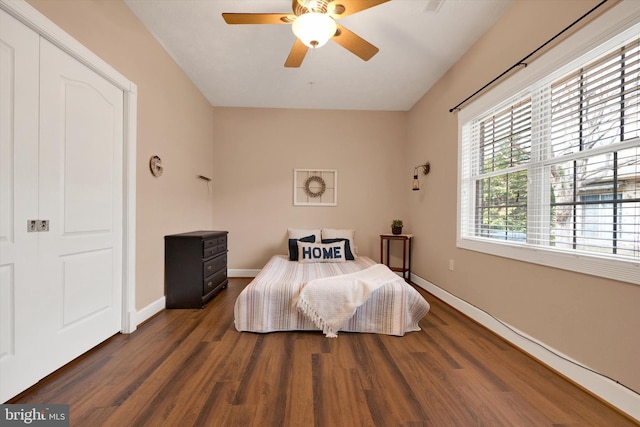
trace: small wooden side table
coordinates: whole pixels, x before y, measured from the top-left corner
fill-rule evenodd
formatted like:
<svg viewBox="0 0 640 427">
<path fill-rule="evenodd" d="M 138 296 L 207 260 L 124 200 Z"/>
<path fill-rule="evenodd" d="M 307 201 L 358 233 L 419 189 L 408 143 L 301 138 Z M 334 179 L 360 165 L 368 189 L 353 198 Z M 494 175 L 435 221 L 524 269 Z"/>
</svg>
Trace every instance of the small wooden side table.
<svg viewBox="0 0 640 427">
<path fill-rule="evenodd" d="M 410 284 L 411 256 L 413 234 L 380 234 L 380 263 L 388 266 L 393 271 L 402 273 L 402 277 Z M 402 267 L 393 267 L 389 265 L 389 246 L 392 240 L 398 240 L 403 242 L 403 248 Z M 385 240 L 386 242 L 386 252 L 384 245 Z"/>
</svg>

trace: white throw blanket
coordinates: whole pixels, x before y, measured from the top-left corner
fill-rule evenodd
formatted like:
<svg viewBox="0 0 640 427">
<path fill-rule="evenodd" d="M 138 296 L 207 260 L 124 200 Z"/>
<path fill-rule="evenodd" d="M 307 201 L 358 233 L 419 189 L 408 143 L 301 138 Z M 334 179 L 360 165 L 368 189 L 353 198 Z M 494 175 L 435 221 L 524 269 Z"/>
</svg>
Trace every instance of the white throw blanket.
<svg viewBox="0 0 640 427">
<path fill-rule="evenodd" d="M 307 316 L 328 337 L 332 338 L 337 337 L 337 332 L 354 314 L 359 306 L 365 303 L 373 291 L 388 283 L 403 279 L 394 273 L 386 266 L 382 264 L 377 264 L 363 270 L 353 273 L 317 279 L 308 282 L 302 289 L 298 298 L 295 303 L 296 308 Z"/>
</svg>

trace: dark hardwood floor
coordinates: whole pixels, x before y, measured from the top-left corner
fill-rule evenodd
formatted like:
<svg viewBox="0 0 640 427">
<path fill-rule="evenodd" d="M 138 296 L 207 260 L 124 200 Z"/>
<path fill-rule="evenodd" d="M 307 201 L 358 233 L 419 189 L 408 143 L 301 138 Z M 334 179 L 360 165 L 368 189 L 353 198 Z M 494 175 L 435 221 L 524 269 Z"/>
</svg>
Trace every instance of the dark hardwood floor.
<svg viewBox="0 0 640 427">
<path fill-rule="evenodd" d="M 236 297 L 249 279 L 231 279 L 228 287 L 202 310 L 165 310 L 130 335 L 117 335 L 45 379 L 9 403 L 70 404 L 71 426 L 428 426 L 634 426 L 638 425 L 527 356 L 447 305 L 422 291 L 433 308 L 421 322 L 422 331 L 399 337 L 368 334 L 340 333 L 337 339 L 327 339 L 320 332 L 238 333 L 233 326 L 233 307 Z"/>
</svg>

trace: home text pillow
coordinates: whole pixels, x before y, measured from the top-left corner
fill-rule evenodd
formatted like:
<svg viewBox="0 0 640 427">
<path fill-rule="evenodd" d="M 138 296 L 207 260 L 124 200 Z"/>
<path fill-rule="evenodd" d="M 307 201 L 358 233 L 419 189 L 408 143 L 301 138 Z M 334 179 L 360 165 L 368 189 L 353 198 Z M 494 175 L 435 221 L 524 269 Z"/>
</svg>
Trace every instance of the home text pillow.
<svg viewBox="0 0 640 427">
<path fill-rule="evenodd" d="M 348 239 L 344 238 L 335 238 L 331 239 L 322 239 L 321 243 L 332 243 L 341 242 L 339 241 L 345 242 L 345 256 L 346 260 L 355 260 L 355 256 L 352 251 L 351 248 L 350 242 Z"/>
<path fill-rule="evenodd" d="M 354 260 L 357 257 L 356 250 L 354 243 L 354 238 L 355 230 L 351 229 L 339 229 L 323 228 L 321 231 L 321 240 L 338 239 L 347 239 L 349 243 L 349 249 Z M 320 239 L 316 241 L 321 241 Z"/>
<path fill-rule="evenodd" d="M 343 241 L 325 244 L 321 243 L 310 243 L 298 241 L 297 245 L 298 245 L 299 262 L 304 263 L 335 262 L 346 262 L 345 249 L 345 242 Z"/>
<path fill-rule="evenodd" d="M 297 241 L 300 240 L 307 242 L 320 242 L 321 230 L 319 229 L 300 229 L 288 228 L 288 235 L 289 259 L 293 261 L 298 261 L 298 252 Z"/>
<path fill-rule="evenodd" d="M 298 242 L 302 242 L 313 243 L 315 242 L 315 238 L 314 234 L 309 236 L 306 236 L 299 239 L 288 239 L 289 253 L 289 259 L 292 261 L 298 261 L 299 254 L 298 247 Z"/>
</svg>

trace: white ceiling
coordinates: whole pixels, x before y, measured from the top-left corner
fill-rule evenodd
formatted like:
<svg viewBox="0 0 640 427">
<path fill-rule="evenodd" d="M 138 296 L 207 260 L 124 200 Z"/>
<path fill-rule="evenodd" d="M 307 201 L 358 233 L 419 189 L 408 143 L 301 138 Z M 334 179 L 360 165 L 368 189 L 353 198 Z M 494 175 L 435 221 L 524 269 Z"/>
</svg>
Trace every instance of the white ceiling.
<svg viewBox="0 0 640 427">
<path fill-rule="evenodd" d="M 367 63 L 332 41 L 317 50 L 309 50 L 300 68 L 284 68 L 284 63 L 295 40 L 290 25 L 227 25 L 221 16 L 223 12 L 266 13 L 270 12 L 291 13 L 291 0 L 123 0 L 132 10 L 180 66 L 213 106 L 408 111 L 422 96 L 498 18 L 512 0 L 394 0 L 341 19 L 339 23 L 379 48 L 379 53 Z"/>
</svg>

